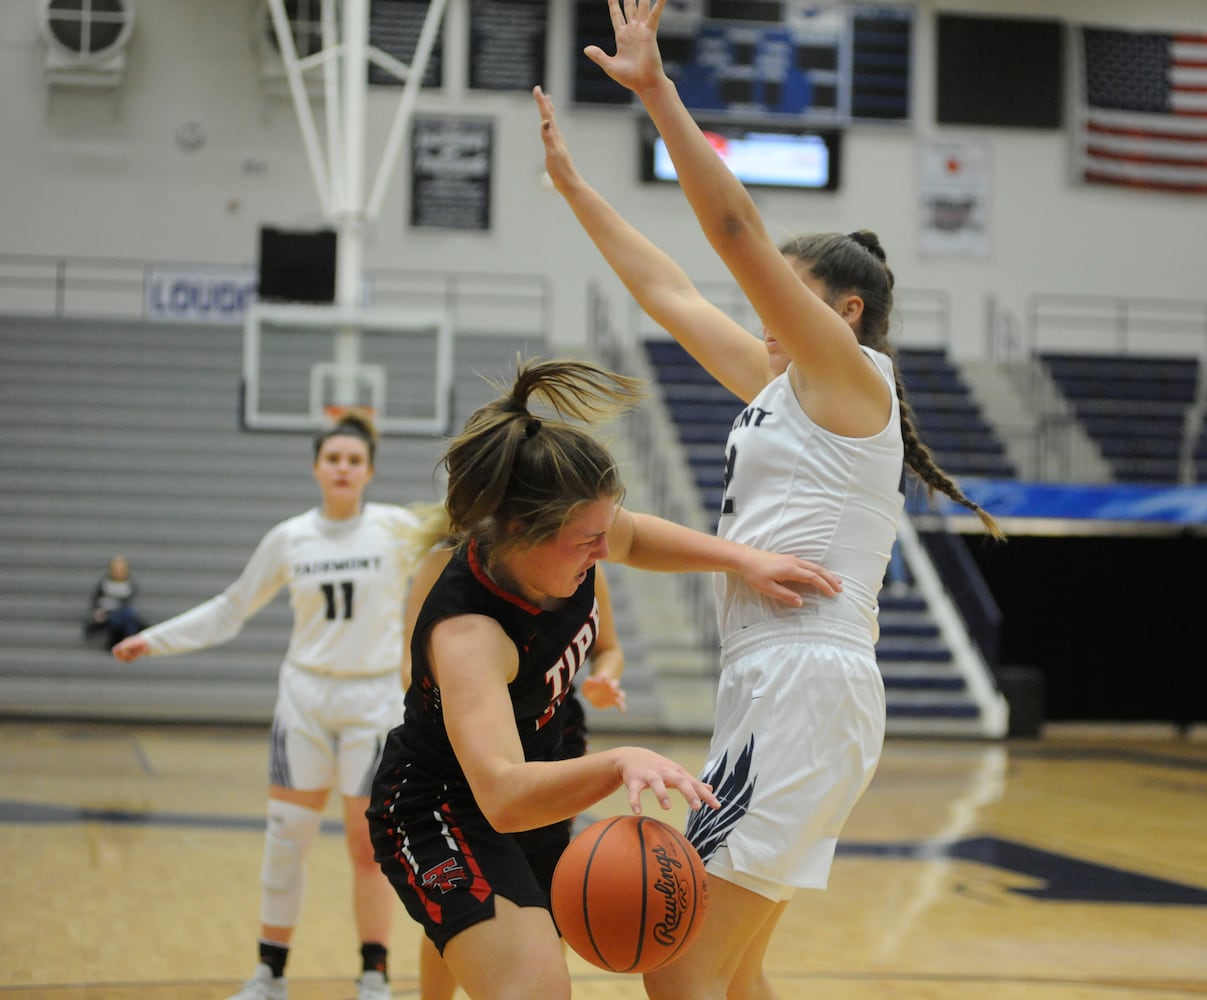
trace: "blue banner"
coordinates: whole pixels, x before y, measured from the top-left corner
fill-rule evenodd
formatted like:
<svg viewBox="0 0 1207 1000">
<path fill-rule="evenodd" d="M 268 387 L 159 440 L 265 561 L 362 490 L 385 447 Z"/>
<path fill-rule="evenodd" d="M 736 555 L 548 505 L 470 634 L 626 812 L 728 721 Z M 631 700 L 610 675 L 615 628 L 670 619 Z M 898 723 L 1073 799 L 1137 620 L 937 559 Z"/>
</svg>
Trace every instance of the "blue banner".
<svg viewBox="0 0 1207 1000">
<path fill-rule="evenodd" d="M 1182 486 L 1155 486 L 1128 484 L 1089 484 L 1045 483 L 1002 480 L 980 480 L 970 478 L 959 480 L 965 494 L 997 518 L 1029 518 L 1163 523 L 1170 524 L 1207 524 L 1207 484 Z M 967 513 L 964 508 L 938 494 L 939 510 L 948 516 Z M 921 505 L 911 504 L 911 509 L 921 513 L 925 508 L 924 497 Z"/>
</svg>

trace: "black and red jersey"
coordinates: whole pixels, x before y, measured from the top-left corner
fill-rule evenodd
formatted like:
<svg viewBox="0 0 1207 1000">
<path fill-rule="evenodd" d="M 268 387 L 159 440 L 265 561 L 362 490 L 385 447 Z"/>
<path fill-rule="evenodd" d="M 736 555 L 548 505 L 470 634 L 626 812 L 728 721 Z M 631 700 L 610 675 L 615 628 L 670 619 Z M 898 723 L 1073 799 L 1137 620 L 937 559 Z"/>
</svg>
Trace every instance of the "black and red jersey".
<svg viewBox="0 0 1207 1000">
<path fill-rule="evenodd" d="M 517 728 L 526 760 L 557 760 L 562 758 L 562 725 L 552 724 L 568 694 L 576 673 L 585 664 L 598 632 L 598 608 L 594 591 L 595 569 L 591 569 L 578 589 L 557 610 L 544 610 L 497 585 L 483 570 L 474 542 L 457 550 L 429 593 L 419 613 L 412 639 L 412 676 L 406 699 L 404 722 L 391 735 L 384 757 L 413 761 L 432 776 L 456 782 L 465 780 L 446 733 L 439 688 L 434 681 L 427 655 L 427 639 L 432 627 L 442 619 L 465 614 L 482 615 L 496 620 L 517 648 L 519 668 L 509 688 Z"/>
</svg>

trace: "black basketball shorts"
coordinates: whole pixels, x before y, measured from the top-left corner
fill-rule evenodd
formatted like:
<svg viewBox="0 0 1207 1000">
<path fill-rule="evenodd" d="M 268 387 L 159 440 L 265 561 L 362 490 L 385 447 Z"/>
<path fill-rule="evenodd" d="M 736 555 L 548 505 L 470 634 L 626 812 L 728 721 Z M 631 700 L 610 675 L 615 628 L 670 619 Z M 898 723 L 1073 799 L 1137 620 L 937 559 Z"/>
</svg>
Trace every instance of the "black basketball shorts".
<svg viewBox="0 0 1207 1000">
<path fill-rule="evenodd" d="M 472 802 L 442 801 L 425 810 L 387 800 L 383 805 L 375 802 L 369 813 L 369 825 L 377 861 L 411 916 L 442 953 L 447 942 L 466 928 L 494 917 L 496 895 L 520 906 L 537 906 L 548 909 L 553 870 L 570 840 L 571 825 L 569 821 L 518 834 L 502 834 L 493 829 Z"/>
</svg>

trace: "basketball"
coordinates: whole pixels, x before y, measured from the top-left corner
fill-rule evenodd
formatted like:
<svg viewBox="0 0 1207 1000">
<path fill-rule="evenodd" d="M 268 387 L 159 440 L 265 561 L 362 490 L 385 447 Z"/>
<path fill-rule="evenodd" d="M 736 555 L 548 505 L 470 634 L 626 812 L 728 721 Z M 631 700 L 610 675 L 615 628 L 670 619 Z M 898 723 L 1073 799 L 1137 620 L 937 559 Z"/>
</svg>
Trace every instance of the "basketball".
<svg viewBox="0 0 1207 1000">
<path fill-rule="evenodd" d="M 578 834 L 567 847 L 554 872 L 551 889 L 552 914 L 564 939 L 579 956 L 602 969 L 623 973 L 642 973 L 661 966 L 690 944 L 702 927 L 708 903 L 707 879 L 700 856 L 681 833 L 662 821 L 640 816 L 621 816 L 597 821 Z"/>
</svg>

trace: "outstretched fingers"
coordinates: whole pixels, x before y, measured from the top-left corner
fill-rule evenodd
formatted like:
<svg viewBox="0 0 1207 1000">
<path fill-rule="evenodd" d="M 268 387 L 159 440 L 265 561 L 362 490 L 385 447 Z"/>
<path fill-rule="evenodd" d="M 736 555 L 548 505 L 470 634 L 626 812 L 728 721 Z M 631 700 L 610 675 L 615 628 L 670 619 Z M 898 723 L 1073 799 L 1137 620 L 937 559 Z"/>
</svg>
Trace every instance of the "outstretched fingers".
<svg viewBox="0 0 1207 1000">
<path fill-rule="evenodd" d="M 720 803 L 709 785 L 700 781 L 675 762 L 649 751 L 638 748 L 627 748 L 621 752 L 624 758 L 621 765 L 623 783 L 627 789 L 631 808 L 634 814 L 642 813 L 641 796 L 646 789 L 653 793 L 662 809 L 669 810 L 672 804 L 671 789 L 678 790 L 692 810 L 697 810 L 706 805 L 719 809 Z"/>
<path fill-rule="evenodd" d="M 559 192 L 576 177 L 575 168 L 568 149 L 557 125 L 552 100 L 539 85 L 533 88 L 533 96 L 541 118 L 541 136 L 545 151 L 545 166 L 548 179 Z"/>
<path fill-rule="evenodd" d="M 658 775 L 648 778 L 636 777 L 629 781 L 628 789 L 631 808 L 634 814 L 642 814 L 641 795 L 645 789 L 649 789 L 654 795 L 663 810 L 671 809 L 671 800 L 664 782 Z M 699 807 L 693 804 L 693 808 Z"/>
<path fill-rule="evenodd" d="M 613 29 L 617 30 L 626 23 L 626 17 L 622 10 L 620 0 L 609 0 L 608 7 Z"/>
<path fill-rule="evenodd" d="M 553 111 L 552 100 L 544 92 L 539 84 L 533 87 L 533 96 L 539 112 L 541 116 L 543 125 L 547 124 L 552 117 Z"/>
<path fill-rule="evenodd" d="M 663 72 L 656 40 L 656 32 L 664 3 L 647 0 L 623 0 L 609 0 L 609 11 L 616 42 L 615 55 L 609 55 L 596 45 L 587 46 L 583 51 L 585 56 L 598 65 L 616 82 L 636 92 L 654 84 Z"/>
<path fill-rule="evenodd" d="M 614 30 L 633 21 L 643 21 L 652 29 L 656 29 L 664 4 L 663 0 L 624 0 L 623 12 L 619 0 L 609 0 L 609 10 Z"/>
<path fill-rule="evenodd" d="M 554 116 L 554 109 L 552 101 L 538 84 L 533 90 L 533 95 L 541 120 L 541 130 L 542 139 L 547 148 L 556 137 L 556 124 Z"/>
</svg>

